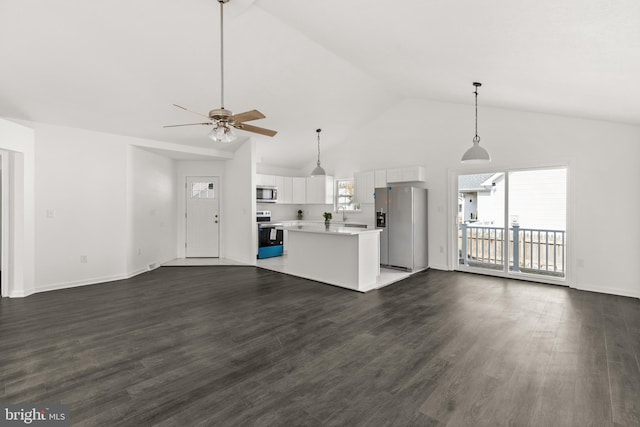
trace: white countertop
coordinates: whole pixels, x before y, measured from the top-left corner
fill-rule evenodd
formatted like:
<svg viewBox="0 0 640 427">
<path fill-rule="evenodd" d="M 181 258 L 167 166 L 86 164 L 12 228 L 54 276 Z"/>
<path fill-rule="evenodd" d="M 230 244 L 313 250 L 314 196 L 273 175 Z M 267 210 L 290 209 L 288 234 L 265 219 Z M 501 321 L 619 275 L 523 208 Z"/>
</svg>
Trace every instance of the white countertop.
<svg viewBox="0 0 640 427">
<path fill-rule="evenodd" d="M 354 227 L 349 227 L 338 224 L 332 225 L 328 228 L 323 224 L 314 224 L 312 225 L 301 225 L 286 227 L 283 229 L 292 232 L 300 232 L 321 234 L 348 235 L 357 235 L 369 233 L 380 233 L 382 229 Z"/>
<path fill-rule="evenodd" d="M 262 225 L 284 225 L 288 226 L 309 225 L 324 225 L 324 220 L 309 220 L 285 219 L 275 220 L 275 219 L 269 222 L 257 222 L 257 224 Z M 353 224 L 362 226 L 366 226 L 368 228 L 375 228 L 375 225 L 371 224 L 361 221 L 351 221 L 349 220 L 345 222 L 340 220 L 332 220 L 331 222 L 332 226 L 337 225 L 349 224 Z"/>
</svg>

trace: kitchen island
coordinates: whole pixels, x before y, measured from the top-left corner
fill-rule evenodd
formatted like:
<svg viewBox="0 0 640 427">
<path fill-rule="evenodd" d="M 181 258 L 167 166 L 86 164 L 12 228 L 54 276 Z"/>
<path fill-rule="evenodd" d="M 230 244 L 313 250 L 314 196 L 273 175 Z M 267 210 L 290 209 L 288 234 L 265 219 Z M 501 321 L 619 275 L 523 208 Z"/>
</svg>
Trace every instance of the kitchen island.
<svg viewBox="0 0 640 427">
<path fill-rule="evenodd" d="M 333 225 L 329 227 L 314 224 L 288 227 L 283 228 L 288 232 L 288 250 L 287 269 L 290 274 L 362 292 L 377 288 L 377 279 L 380 274 L 380 229 L 352 227 L 342 225 Z"/>
</svg>

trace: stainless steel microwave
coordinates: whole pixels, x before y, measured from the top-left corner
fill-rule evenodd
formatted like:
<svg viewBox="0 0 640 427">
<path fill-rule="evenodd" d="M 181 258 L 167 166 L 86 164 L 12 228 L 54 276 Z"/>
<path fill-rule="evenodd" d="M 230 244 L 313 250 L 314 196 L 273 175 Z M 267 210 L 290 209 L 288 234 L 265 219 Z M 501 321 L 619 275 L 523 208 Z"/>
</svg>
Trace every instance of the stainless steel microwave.
<svg viewBox="0 0 640 427">
<path fill-rule="evenodd" d="M 277 188 L 272 186 L 257 186 L 256 191 L 256 198 L 257 202 L 265 203 L 275 203 L 277 200 Z"/>
</svg>

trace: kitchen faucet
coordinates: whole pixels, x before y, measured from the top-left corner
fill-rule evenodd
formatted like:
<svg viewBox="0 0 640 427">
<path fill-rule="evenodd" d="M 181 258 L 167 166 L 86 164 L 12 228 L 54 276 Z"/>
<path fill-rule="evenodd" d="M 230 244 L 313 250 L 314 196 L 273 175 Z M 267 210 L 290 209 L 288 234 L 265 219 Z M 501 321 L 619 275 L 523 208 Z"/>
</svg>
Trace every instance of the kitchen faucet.
<svg viewBox="0 0 640 427">
<path fill-rule="evenodd" d="M 340 212 L 341 207 L 343 211 L 343 219 L 342 217 L 343 222 L 346 222 L 347 218 L 346 213 L 346 206 L 344 205 L 340 205 L 338 208 L 338 212 Z"/>
</svg>

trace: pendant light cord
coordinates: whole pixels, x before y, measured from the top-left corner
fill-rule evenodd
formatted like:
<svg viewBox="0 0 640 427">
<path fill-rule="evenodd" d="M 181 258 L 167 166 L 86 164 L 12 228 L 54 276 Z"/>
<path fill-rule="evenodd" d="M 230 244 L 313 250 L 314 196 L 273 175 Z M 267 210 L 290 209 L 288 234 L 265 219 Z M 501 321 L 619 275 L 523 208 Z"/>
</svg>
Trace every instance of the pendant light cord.
<svg viewBox="0 0 640 427">
<path fill-rule="evenodd" d="M 478 94 L 478 85 L 476 85 L 475 88 L 475 135 L 473 139 L 474 142 L 478 142 L 479 144 L 480 138 L 478 134 L 478 104 L 477 100 Z"/>
<path fill-rule="evenodd" d="M 318 151 L 318 156 L 317 165 L 320 166 L 320 135 L 321 129 L 317 129 L 316 131 L 317 133 Z"/>
<path fill-rule="evenodd" d="M 221 68 L 221 109 L 224 109 L 224 42 L 223 23 L 224 25 L 223 18 L 223 8 L 224 2 L 219 0 L 220 6 L 220 50 L 221 62 L 220 60 Z"/>
</svg>

